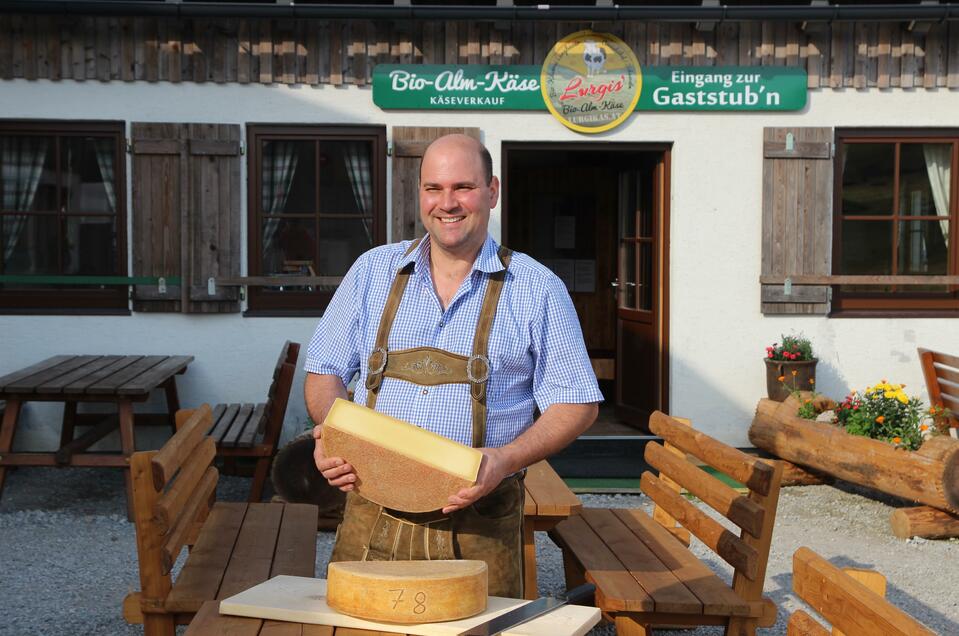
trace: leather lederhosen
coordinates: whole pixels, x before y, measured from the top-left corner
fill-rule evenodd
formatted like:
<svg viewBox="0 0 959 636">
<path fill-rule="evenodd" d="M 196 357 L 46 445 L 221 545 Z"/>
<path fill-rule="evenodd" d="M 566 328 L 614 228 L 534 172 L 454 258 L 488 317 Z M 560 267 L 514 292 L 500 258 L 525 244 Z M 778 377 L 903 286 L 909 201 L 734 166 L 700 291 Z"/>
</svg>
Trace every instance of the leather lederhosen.
<svg viewBox="0 0 959 636">
<path fill-rule="evenodd" d="M 522 527 L 525 490 L 521 473 L 505 479 L 491 492 L 467 508 L 445 515 L 440 510 L 426 513 L 408 513 L 382 507 L 352 492 L 348 493 L 343 522 L 338 529 L 331 561 L 368 560 L 477 559 L 487 561 L 490 595 L 522 598 Z M 501 247 L 498 254 L 505 268 L 491 274 L 479 316 L 470 357 L 431 347 L 423 347 L 394 351 L 388 351 L 388 338 L 413 266 L 409 263 L 395 277 L 381 317 L 373 352 L 369 356 L 366 383 L 368 408 L 374 408 L 383 376 L 404 380 L 422 386 L 456 383 L 469 384 L 472 407 L 472 447 L 481 447 L 486 439 L 486 384 L 491 370 L 487 354 L 489 336 L 512 251 Z M 419 245 L 417 240 L 406 253 L 410 253 Z"/>
</svg>

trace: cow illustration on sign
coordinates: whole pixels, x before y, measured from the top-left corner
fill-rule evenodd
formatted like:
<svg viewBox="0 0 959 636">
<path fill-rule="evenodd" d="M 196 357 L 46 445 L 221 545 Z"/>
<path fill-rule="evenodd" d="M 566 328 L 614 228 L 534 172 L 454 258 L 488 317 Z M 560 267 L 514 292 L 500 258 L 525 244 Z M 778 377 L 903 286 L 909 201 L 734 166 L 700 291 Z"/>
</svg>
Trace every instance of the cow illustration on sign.
<svg viewBox="0 0 959 636">
<path fill-rule="evenodd" d="M 583 57 L 585 65 L 587 69 L 587 77 L 589 77 L 602 73 L 606 62 L 606 54 L 603 48 L 598 45 L 596 41 L 590 40 L 584 41 L 584 48 Z"/>
</svg>

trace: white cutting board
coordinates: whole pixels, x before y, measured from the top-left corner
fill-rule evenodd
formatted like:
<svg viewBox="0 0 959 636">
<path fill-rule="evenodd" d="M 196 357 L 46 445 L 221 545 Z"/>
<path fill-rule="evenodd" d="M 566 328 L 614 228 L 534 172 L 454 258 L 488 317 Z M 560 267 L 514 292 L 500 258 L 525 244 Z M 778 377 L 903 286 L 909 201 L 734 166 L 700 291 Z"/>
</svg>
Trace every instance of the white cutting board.
<svg viewBox="0 0 959 636">
<path fill-rule="evenodd" d="M 423 636 L 448 636 L 455 635 L 529 601 L 490 596 L 485 612 L 470 618 L 447 622 L 404 625 L 373 622 L 342 614 L 330 608 L 326 601 L 326 579 L 280 575 L 220 602 L 221 614 L 391 632 Z M 544 615 L 504 632 L 503 636 L 583 636 L 600 621 L 600 609 L 574 605 L 565 605 Z"/>
</svg>

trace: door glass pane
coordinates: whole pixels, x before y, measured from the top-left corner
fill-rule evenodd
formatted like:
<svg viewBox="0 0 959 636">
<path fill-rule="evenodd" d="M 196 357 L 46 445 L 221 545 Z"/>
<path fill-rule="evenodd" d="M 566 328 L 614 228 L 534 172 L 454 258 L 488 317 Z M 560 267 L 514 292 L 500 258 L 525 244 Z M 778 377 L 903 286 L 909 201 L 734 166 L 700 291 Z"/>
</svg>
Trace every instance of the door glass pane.
<svg viewBox="0 0 959 636">
<path fill-rule="evenodd" d="M 842 188 L 841 213 L 845 215 L 891 215 L 893 210 L 893 200 L 895 145 L 891 143 L 876 143 L 854 144 L 848 143 L 842 145 L 841 155 L 843 175 Z"/>
<path fill-rule="evenodd" d="M 373 246 L 372 225 L 372 219 L 320 218 L 319 267 L 316 275 L 327 276 L 343 276 L 355 259 Z"/>
<path fill-rule="evenodd" d="M 948 275 L 948 253 L 949 222 L 936 220 L 913 220 L 899 223 L 898 273 L 905 275 Z M 940 286 L 910 286 L 902 288 L 907 291 L 943 291 L 947 288 Z"/>
<path fill-rule="evenodd" d="M 0 205 L 4 211 L 57 211 L 57 182 L 55 170 L 54 141 L 53 137 L 16 136 L 2 136 L 0 141 L 0 187 L 2 194 Z"/>
<path fill-rule="evenodd" d="M 315 141 L 266 140 L 263 144 L 261 175 L 261 198 L 262 214 L 269 215 L 288 213 L 301 213 L 312 214 L 316 213 L 316 187 L 315 178 L 316 172 Z"/>
<path fill-rule="evenodd" d="M 354 214 L 364 216 L 373 215 L 373 187 L 371 167 L 372 161 L 372 145 L 368 142 L 336 141 L 321 141 L 320 146 L 320 211 L 325 214 Z"/>
<path fill-rule="evenodd" d="M 58 216 L 50 214 L 41 215 L 6 215 L 2 217 L 2 234 L 0 234 L 0 253 L 3 259 L 3 273 L 11 275 L 18 274 L 26 275 L 59 274 L 58 249 Z"/>
<path fill-rule="evenodd" d="M 892 222 L 878 221 L 843 221 L 842 226 L 842 254 L 841 273 L 849 275 L 867 275 L 892 274 Z M 870 286 L 843 286 L 843 291 L 863 291 L 870 292 L 889 291 L 888 287 Z"/>
<path fill-rule="evenodd" d="M 638 206 L 637 192 L 638 188 L 638 181 L 637 174 L 633 172 L 622 172 L 620 176 L 622 186 L 623 196 L 619 206 L 620 215 L 619 224 L 619 238 L 636 237 L 636 213 Z"/>
<path fill-rule="evenodd" d="M 621 243 L 620 257 L 619 278 L 619 285 L 616 289 L 619 299 L 619 307 L 631 309 L 636 308 L 636 244 L 631 241 Z"/>
<path fill-rule="evenodd" d="M 899 206 L 900 214 L 906 216 L 949 216 L 950 177 L 952 144 L 902 144 L 900 159 L 900 197 Z"/>
<path fill-rule="evenodd" d="M 81 213 L 98 212 L 113 213 L 116 209 L 116 177 L 115 173 L 116 153 L 116 140 L 109 137 L 62 137 L 61 142 L 61 165 L 62 169 L 61 182 L 64 194 L 63 201 L 67 212 Z"/>
<path fill-rule="evenodd" d="M 638 236 L 646 238 L 653 237 L 654 202 L 653 199 L 653 171 L 647 170 L 639 174 L 638 184 L 639 190 L 637 194 L 639 222 L 639 232 Z"/>
<path fill-rule="evenodd" d="M 650 243 L 642 243 L 638 245 L 640 257 L 638 262 L 639 274 L 636 288 L 638 303 L 638 309 L 649 311 L 653 309 L 652 303 L 653 301 L 652 295 L 653 261 L 653 245 Z"/>
<path fill-rule="evenodd" d="M 111 217 L 90 217 L 70 216 L 65 218 L 65 238 L 63 246 L 64 274 L 89 275 L 115 275 L 117 271 L 117 263 L 115 219 Z"/>
</svg>

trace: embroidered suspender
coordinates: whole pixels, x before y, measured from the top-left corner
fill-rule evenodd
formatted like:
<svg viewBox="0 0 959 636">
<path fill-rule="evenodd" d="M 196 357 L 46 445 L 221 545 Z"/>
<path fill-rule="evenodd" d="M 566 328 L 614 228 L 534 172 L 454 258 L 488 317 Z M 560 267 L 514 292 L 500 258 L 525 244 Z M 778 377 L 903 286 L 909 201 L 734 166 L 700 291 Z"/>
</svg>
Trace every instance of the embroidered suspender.
<svg viewBox="0 0 959 636">
<path fill-rule="evenodd" d="M 373 350 L 368 358 L 367 389 L 367 407 L 374 408 L 383 376 L 394 377 L 422 385 L 432 385 L 450 383 L 470 383 L 472 410 L 472 446 L 477 447 L 484 445 L 486 429 L 486 385 L 491 371 L 488 356 L 488 344 L 494 318 L 512 253 L 509 249 L 501 246 L 498 255 L 505 268 L 490 275 L 479 316 L 473 342 L 472 355 L 468 357 L 431 347 L 421 347 L 393 352 L 388 352 L 388 340 L 392 325 L 413 268 L 413 262 L 406 265 L 394 278 L 380 321 Z M 417 238 L 404 255 L 409 255 L 421 242 Z"/>
</svg>

